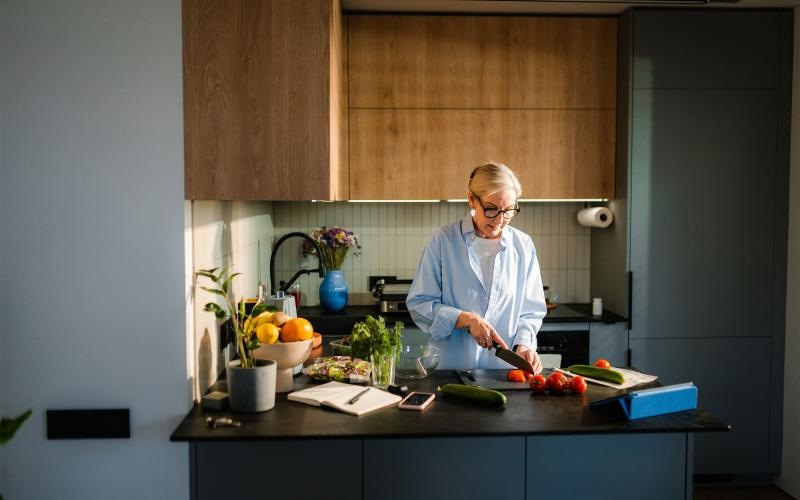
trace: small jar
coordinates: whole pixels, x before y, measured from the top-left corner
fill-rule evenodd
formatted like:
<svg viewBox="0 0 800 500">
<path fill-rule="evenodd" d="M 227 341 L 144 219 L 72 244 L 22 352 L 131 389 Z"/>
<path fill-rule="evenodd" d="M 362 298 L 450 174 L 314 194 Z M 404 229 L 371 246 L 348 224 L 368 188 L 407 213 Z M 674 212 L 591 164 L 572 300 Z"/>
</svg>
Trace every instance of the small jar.
<svg viewBox="0 0 800 500">
<path fill-rule="evenodd" d="M 592 315 L 595 316 L 602 316 L 603 312 L 603 307 L 602 298 L 593 298 L 592 303 Z"/>
</svg>

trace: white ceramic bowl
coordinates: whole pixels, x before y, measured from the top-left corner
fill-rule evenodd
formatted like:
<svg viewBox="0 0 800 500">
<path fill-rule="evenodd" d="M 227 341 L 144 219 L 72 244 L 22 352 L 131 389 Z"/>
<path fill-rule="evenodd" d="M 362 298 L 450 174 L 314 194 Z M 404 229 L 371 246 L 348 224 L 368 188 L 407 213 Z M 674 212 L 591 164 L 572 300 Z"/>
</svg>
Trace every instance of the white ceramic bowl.
<svg viewBox="0 0 800 500">
<path fill-rule="evenodd" d="M 312 339 L 303 341 L 269 344 L 262 344 L 252 352 L 256 359 L 268 359 L 277 362 L 277 369 L 276 392 L 289 392 L 294 390 L 293 372 L 293 368 L 298 365 L 303 363 L 311 353 L 312 345 Z"/>
</svg>

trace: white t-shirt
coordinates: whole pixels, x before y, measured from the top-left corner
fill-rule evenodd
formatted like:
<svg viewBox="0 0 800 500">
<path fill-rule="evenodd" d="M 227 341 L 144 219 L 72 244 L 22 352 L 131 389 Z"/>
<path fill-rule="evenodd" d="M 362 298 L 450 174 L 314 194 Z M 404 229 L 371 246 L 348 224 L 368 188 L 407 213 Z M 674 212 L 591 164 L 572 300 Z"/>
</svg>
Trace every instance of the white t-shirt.
<svg viewBox="0 0 800 500">
<path fill-rule="evenodd" d="M 492 287 L 495 258 L 500 248 L 501 238 L 491 239 L 477 238 L 475 241 L 475 250 L 478 257 L 484 283 L 488 295 Z"/>
</svg>

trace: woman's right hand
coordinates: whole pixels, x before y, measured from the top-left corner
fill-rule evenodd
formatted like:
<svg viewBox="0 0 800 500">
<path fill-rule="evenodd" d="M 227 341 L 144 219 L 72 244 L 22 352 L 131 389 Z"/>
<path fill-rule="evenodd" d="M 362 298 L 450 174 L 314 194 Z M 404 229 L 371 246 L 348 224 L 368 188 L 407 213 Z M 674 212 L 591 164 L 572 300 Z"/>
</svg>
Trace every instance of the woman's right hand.
<svg viewBox="0 0 800 500">
<path fill-rule="evenodd" d="M 459 316 L 456 325 L 459 328 L 468 328 L 469 333 L 480 347 L 487 348 L 492 348 L 496 342 L 505 349 L 509 349 L 506 344 L 491 324 L 482 317 L 474 313 L 462 311 Z"/>
</svg>

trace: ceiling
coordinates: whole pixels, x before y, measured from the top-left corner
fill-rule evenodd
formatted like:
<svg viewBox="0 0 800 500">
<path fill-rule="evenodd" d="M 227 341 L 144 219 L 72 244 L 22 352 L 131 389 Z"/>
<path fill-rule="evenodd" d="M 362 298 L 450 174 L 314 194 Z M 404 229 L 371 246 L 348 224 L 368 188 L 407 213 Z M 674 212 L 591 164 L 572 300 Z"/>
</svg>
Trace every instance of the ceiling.
<svg viewBox="0 0 800 500">
<path fill-rule="evenodd" d="M 481 13 L 533 13 L 552 14 L 556 13 L 577 14 L 618 14 L 631 7 L 638 6 L 651 6 L 655 3 L 664 6 L 701 9 L 718 8 L 792 8 L 800 5 L 800 0 L 741 0 L 736 3 L 722 3 L 706 5 L 692 5 L 688 4 L 668 5 L 663 0 L 656 2 L 641 2 L 612 3 L 604 1 L 583 2 L 574 0 L 544 1 L 521 0 L 517 1 L 493 0 L 342 0 L 343 9 L 350 11 L 432 12 Z"/>
</svg>

